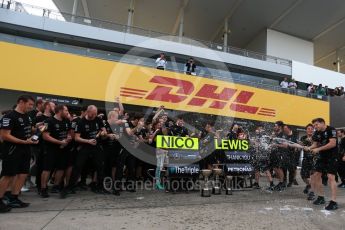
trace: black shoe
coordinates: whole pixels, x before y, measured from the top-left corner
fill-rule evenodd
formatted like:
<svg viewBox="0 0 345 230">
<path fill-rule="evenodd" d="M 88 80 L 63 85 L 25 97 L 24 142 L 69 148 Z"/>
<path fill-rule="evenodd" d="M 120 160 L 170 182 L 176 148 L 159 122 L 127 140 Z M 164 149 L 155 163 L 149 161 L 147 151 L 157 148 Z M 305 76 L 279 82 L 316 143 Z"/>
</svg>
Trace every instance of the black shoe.
<svg viewBox="0 0 345 230">
<path fill-rule="evenodd" d="M 92 192 L 96 193 L 97 194 L 106 194 L 104 190 L 104 189 L 99 188 L 95 188 L 91 190 L 93 191 Z"/>
<path fill-rule="evenodd" d="M 88 186 L 84 183 L 80 182 L 77 184 L 77 188 L 81 191 L 87 191 L 88 190 Z M 93 182 L 92 184 L 91 182 L 89 186 L 91 187 L 94 186 Z"/>
<path fill-rule="evenodd" d="M 343 181 L 342 183 L 338 185 L 338 188 L 345 188 L 345 183 Z"/>
<path fill-rule="evenodd" d="M 60 186 L 58 186 L 54 185 L 51 190 L 51 193 L 60 193 L 60 190 L 61 192 Z"/>
<path fill-rule="evenodd" d="M 318 205 L 325 204 L 325 200 L 324 197 L 318 196 L 318 197 L 313 203 L 314 205 Z"/>
<path fill-rule="evenodd" d="M 283 189 L 283 183 L 282 182 L 278 183 L 274 188 L 274 191 L 282 191 Z"/>
<path fill-rule="evenodd" d="M 113 189 L 112 194 L 116 196 L 120 196 L 120 191 L 118 190 L 114 190 Z"/>
<path fill-rule="evenodd" d="M 9 207 L 14 208 L 25 208 L 29 206 L 30 204 L 31 203 L 27 203 L 23 202 L 17 198 L 13 199 L 8 203 L 8 205 Z"/>
<path fill-rule="evenodd" d="M 289 182 L 287 185 L 287 187 L 292 187 L 292 182 Z"/>
<path fill-rule="evenodd" d="M 97 187 L 97 186 L 96 182 L 91 182 L 88 186 L 92 189 L 96 187 Z"/>
<path fill-rule="evenodd" d="M 310 200 L 311 201 L 315 199 L 315 196 L 314 192 L 310 192 L 308 195 L 307 200 Z"/>
<path fill-rule="evenodd" d="M 274 191 L 275 185 L 272 183 L 267 189 L 267 190 L 272 191 Z"/>
<path fill-rule="evenodd" d="M 61 199 L 65 199 L 69 193 L 70 194 L 71 194 L 71 190 L 66 188 L 63 188 L 60 192 L 60 197 Z"/>
<path fill-rule="evenodd" d="M 293 185 L 298 186 L 299 185 L 296 179 L 294 180 L 293 181 Z"/>
<path fill-rule="evenodd" d="M 327 210 L 334 210 L 338 209 L 338 206 L 336 202 L 331 200 L 327 206 L 324 208 Z"/>
<path fill-rule="evenodd" d="M 0 213 L 6 213 L 10 211 L 11 211 L 11 207 L 10 207 L 7 205 L 1 200 L 0 203 Z"/>
<path fill-rule="evenodd" d="M 3 197 L 2 199 L 5 204 L 8 204 L 10 202 L 11 198 L 12 197 L 10 192 L 6 192 Z"/>
<path fill-rule="evenodd" d="M 254 183 L 253 185 L 253 189 L 260 189 L 261 188 L 258 183 Z"/>
<path fill-rule="evenodd" d="M 311 187 L 310 185 L 307 185 L 303 191 L 304 194 L 308 194 L 309 190 Z"/>
<path fill-rule="evenodd" d="M 48 190 L 47 188 L 43 188 L 42 190 L 41 188 L 40 196 L 43 198 L 48 198 L 49 197 Z"/>
</svg>

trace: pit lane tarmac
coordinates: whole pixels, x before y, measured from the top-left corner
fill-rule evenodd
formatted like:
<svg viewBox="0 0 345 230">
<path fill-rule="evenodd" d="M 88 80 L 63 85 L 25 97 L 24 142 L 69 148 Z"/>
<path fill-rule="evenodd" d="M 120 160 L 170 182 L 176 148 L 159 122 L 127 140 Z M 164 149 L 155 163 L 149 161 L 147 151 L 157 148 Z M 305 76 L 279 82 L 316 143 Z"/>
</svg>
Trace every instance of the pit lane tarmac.
<svg viewBox="0 0 345 230">
<path fill-rule="evenodd" d="M 345 229 L 345 189 L 338 189 L 338 196 L 339 210 L 330 212 L 324 210 L 324 206 L 315 206 L 310 202 L 306 200 L 306 196 L 302 192 L 304 185 L 298 185 L 281 192 L 269 192 L 264 189 L 249 191 L 237 191 L 230 195 L 225 195 L 224 190 L 222 195 L 214 195 L 209 198 L 201 197 L 199 192 L 179 192 L 175 194 L 156 191 L 148 191 L 140 190 L 135 193 L 122 192 L 120 196 L 94 194 L 88 191 L 78 193 L 63 200 L 59 199 L 57 194 L 51 194 L 51 198 L 43 199 L 33 192 L 23 193 L 22 198 L 25 202 L 31 202 L 30 207 L 25 209 L 13 209 L 11 213 L 0 215 L 0 228 L 5 230 L 16 229 L 126 229 L 239 229 Z M 326 197 L 329 197 L 330 190 L 326 187 Z"/>
</svg>

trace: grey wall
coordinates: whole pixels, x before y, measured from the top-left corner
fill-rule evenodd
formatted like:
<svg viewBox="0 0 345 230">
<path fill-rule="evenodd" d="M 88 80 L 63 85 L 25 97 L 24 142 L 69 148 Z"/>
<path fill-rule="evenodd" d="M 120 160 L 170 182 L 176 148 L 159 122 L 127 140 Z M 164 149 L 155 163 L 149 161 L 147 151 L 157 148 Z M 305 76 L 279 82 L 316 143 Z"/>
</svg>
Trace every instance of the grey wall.
<svg viewBox="0 0 345 230">
<path fill-rule="evenodd" d="M 331 126 L 335 127 L 336 128 L 345 127 L 345 98 L 343 97 L 330 97 L 330 112 Z"/>
</svg>

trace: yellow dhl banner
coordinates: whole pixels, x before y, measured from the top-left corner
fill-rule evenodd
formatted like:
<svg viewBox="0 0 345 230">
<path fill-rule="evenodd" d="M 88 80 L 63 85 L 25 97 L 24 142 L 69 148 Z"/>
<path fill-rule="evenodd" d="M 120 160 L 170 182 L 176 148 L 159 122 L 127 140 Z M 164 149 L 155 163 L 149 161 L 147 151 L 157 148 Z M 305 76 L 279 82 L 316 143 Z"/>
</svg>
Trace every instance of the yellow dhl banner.
<svg viewBox="0 0 345 230">
<path fill-rule="evenodd" d="M 313 118 L 322 117 L 329 123 L 329 102 L 280 93 L 219 80 L 187 75 L 145 67 L 98 59 L 13 44 L 0 41 L 0 59 L 1 63 L 0 88 L 81 98 L 104 101 L 113 101 L 116 96 L 120 96 L 123 103 L 128 104 L 155 107 L 162 105 L 169 109 L 218 115 L 254 120 L 272 122 L 281 120 L 288 124 L 299 126 L 306 126 Z"/>
</svg>

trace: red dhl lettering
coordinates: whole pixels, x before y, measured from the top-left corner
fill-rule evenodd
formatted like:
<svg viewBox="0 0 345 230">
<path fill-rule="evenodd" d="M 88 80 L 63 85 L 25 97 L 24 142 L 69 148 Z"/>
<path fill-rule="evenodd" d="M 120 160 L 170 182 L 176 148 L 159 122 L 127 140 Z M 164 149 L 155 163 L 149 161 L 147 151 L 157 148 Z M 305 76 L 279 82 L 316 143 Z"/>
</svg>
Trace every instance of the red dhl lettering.
<svg viewBox="0 0 345 230">
<path fill-rule="evenodd" d="M 275 117 L 277 112 L 273 109 L 261 108 L 260 107 L 247 105 L 255 94 L 256 93 L 243 90 L 237 93 L 238 89 L 229 88 L 225 87 L 223 88 L 215 85 L 205 84 L 199 89 L 195 89 L 194 84 L 190 81 L 160 76 L 154 76 L 149 82 L 159 84 L 144 98 L 149 100 L 173 103 L 180 103 L 186 101 L 188 101 L 187 105 L 200 107 L 205 105 L 213 109 L 225 109 L 227 105 L 233 98 L 233 102 L 228 105 L 229 110 L 236 112 L 256 114 L 263 116 Z M 195 92 L 196 92 L 194 96 L 190 96 Z"/>
</svg>

